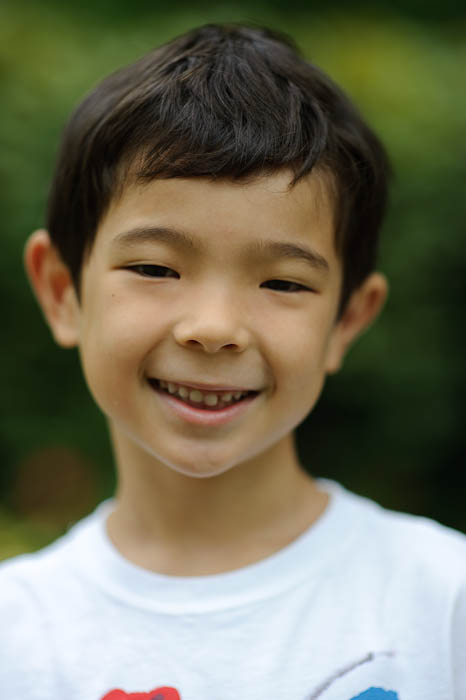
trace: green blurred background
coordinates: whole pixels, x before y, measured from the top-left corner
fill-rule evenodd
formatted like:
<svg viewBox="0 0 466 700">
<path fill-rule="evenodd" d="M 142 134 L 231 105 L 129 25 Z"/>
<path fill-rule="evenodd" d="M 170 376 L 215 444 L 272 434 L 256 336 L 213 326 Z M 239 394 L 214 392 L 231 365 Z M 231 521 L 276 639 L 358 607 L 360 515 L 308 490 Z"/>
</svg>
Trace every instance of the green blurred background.
<svg viewBox="0 0 466 700">
<path fill-rule="evenodd" d="M 194 26 L 211 21 L 254 21 L 291 33 L 308 56 L 333 76 L 352 96 L 387 144 L 396 173 L 389 216 L 385 226 L 380 267 L 390 277 L 391 295 L 382 317 L 351 353 L 342 373 L 330 379 L 317 408 L 299 431 L 298 440 L 304 462 L 313 474 L 338 479 L 345 485 L 392 508 L 430 516 L 466 532 L 466 482 L 463 402 L 466 389 L 464 356 L 466 283 L 466 15 L 464 3 L 408 0 L 363 3 L 281 0 L 222 3 L 94 0 L 23 2 L 0 2 L 1 177 L 0 200 L 2 231 L 1 275 L 2 325 L 0 456 L 0 559 L 37 548 L 56 538 L 115 488 L 112 460 L 104 419 L 94 406 L 83 383 L 76 353 L 56 348 L 39 313 L 22 271 L 22 249 L 28 233 L 43 223 L 44 207 L 59 135 L 70 110 L 89 88 L 111 71 L 139 57 L 154 46 Z"/>
</svg>

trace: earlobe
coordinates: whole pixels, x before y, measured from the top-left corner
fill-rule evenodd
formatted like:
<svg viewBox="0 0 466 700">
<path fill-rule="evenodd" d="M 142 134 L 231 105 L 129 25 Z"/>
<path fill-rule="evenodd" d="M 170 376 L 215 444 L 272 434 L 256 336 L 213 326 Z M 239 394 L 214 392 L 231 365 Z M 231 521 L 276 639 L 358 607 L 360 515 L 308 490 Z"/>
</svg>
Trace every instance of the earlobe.
<svg viewBox="0 0 466 700">
<path fill-rule="evenodd" d="M 326 370 L 329 374 L 336 373 L 341 367 L 346 353 L 357 338 L 372 324 L 379 314 L 385 302 L 388 292 L 388 285 L 385 275 L 375 272 L 368 276 L 361 286 L 353 292 L 346 306 L 342 316 L 334 327 L 329 345 L 327 357 Z"/>
<path fill-rule="evenodd" d="M 69 271 L 51 241 L 48 233 L 44 230 L 38 230 L 31 235 L 26 244 L 24 254 L 24 261 L 27 274 L 36 297 L 57 343 L 64 347 L 73 347 L 78 344 L 79 336 L 79 304 Z"/>
</svg>

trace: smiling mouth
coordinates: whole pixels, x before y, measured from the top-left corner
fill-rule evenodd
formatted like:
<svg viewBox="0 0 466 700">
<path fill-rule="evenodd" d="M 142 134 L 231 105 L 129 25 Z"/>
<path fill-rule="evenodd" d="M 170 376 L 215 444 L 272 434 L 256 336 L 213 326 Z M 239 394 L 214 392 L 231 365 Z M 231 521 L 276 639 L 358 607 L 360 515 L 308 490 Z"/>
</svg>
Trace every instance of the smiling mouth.
<svg viewBox="0 0 466 700">
<path fill-rule="evenodd" d="M 152 378 L 150 378 L 149 383 L 156 391 L 168 394 L 175 398 L 192 407 L 209 411 L 219 411 L 241 402 L 250 397 L 255 396 L 260 392 L 243 390 L 244 391 L 224 390 L 214 391 L 202 390 L 185 385 Z"/>
</svg>

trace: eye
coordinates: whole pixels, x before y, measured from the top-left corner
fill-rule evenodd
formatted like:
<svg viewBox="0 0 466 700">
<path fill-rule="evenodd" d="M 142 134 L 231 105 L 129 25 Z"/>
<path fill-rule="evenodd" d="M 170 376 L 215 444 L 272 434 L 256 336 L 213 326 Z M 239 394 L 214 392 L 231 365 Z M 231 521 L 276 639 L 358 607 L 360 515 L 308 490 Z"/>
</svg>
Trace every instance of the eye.
<svg viewBox="0 0 466 700">
<path fill-rule="evenodd" d="M 275 279 L 273 280 L 269 280 L 260 285 L 263 287 L 268 288 L 276 291 L 290 293 L 305 291 L 312 291 L 310 288 L 298 283 L 293 282 L 285 280 Z"/>
<path fill-rule="evenodd" d="M 139 275 L 144 277 L 155 278 L 163 278 L 172 277 L 179 278 L 179 274 L 172 269 L 164 266 L 148 264 L 129 265 L 126 269 Z"/>
</svg>

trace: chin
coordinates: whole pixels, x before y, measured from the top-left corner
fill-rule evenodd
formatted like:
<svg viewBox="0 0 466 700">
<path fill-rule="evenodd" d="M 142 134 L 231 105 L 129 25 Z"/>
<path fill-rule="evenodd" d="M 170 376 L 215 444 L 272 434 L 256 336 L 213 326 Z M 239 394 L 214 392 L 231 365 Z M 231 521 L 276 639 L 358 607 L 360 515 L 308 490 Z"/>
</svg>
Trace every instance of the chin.
<svg viewBox="0 0 466 700">
<path fill-rule="evenodd" d="M 174 471 L 187 477 L 198 479 L 207 479 L 216 477 L 225 473 L 235 467 L 237 463 L 233 461 L 226 462 L 225 460 L 218 461 L 210 459 L 200 459 L 193 462 L 192 455 L 190 460 L 164 460 L 165 465 Z"/>
<path fill-rule="evenodd" d="M 248 455 L 238 459 L 238 455 L 226 454 L 224 450 L 216 450 L 211 446 L 207 449 L 201 449 L 191 448 L 187 450 L 185 454 L 165 455 L 158 454 L 154 456 L 166 466 L 174 471 L 185 476 L 197 479 L 206 479 L 219 476 L 247 461 Z"/>
</svg>

